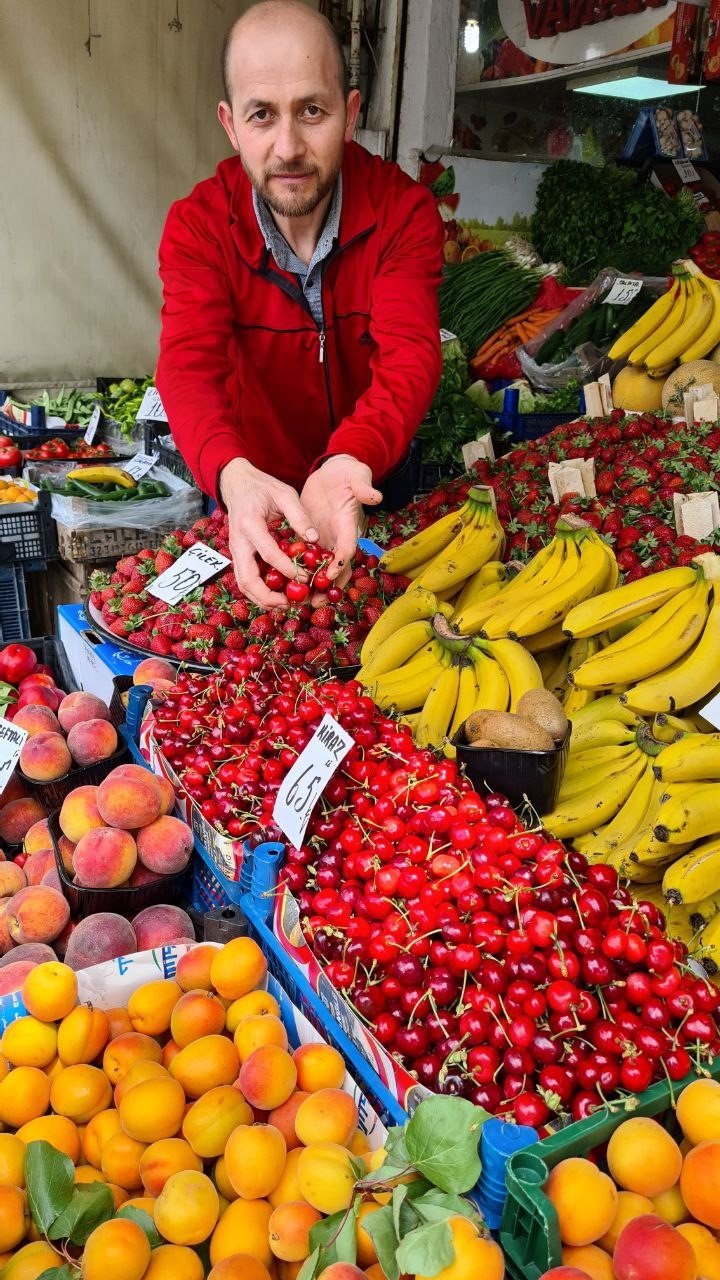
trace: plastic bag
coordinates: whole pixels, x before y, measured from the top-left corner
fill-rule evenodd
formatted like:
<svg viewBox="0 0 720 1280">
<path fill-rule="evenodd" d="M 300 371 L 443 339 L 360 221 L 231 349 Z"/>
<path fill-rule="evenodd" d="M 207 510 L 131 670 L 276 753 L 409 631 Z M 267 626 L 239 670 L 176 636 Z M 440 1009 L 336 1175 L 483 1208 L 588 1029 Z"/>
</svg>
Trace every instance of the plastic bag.
<svg viewBox="0 0 720 1280">
<path fill-rule="evenodd" d="M 202 494 L 162 466 L 156 465 L 148 474 L 148 478 L 164 482 L 170 491 L 170 497 L 132 501 L 102 502 L 52 494 L 52 518 L 71 529 L 111 528 L 152 529 L 168 525 L 178 528 L 188 528 L 202 513 Z M 66 475 L 77 464 L 70 464 L 67 468 L 34 466 L 27 469 L 29 477 L 37 484 L 46 477 L 61 484 Z"/>
<path fill-rule="evenodd" d="M 599 345 L 592 341 L 580 343 L 570 357 L 557 363 L 538 363 L 536 358 L 547 341 L 553 334 L 567 331 L 572 323 L 587 311 L 593 303 L 609 294 L 615 282 L 621 280 L 641 280 L 643 291 L 651 295 L 651 300 L 665 292 L 668 286 L 668 278 L 631 276 L 619 272 L 613 268 L 606 268 L 598 275 L 590 286 L 576 297 L 574 301 L 531 342 L 518 350 L 518 359 L 524 375 L 534 387 L 550 391 L 565 387 L 571 380 L 584 384 L 606 371 L 610 364 L 605 355 L 617 336 L 616 331 L 607 342 Z"/>
</svg>

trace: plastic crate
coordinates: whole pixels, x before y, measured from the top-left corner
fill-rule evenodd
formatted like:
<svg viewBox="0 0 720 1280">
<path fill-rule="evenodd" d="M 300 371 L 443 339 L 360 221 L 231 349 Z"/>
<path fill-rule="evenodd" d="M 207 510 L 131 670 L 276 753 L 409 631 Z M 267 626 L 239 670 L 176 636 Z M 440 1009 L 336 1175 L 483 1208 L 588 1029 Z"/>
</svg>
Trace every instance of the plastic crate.
<svg viewBox="0 0 720 1280">
<path fill-rule="evenodd" d="M 190 908 L 200 914 L 230 905 L 239 905 L 245 892 L 245 886 L 239 881 L 231 881 L 223 875 L 217 864 L 213 862 L 196 835 L 192 863 L 192 880 L 190 888 Z"/>
<path fill-rule="evenodd" d="M 50 667 L 53 673 L 59 688 L 68 693 L 77 691 L 77 687 L 64 647 L 55 636 L 44 636 L 34 638 L 24 638 L 23 641 L 35 654 L 38 662 Z"/>
<path fill-rule="evenodd" d="M 12 558 L 18 562 L 39 562 L 44 563 L 58 558 L 58 546 L 56 526 L 51 513 L 51 493 L 40 490 L 37 496 L 37 501 L 29 511 L 3 514 L 0 507 L 0 543 L 11 550 Z"/>
<path fill-rule="evenodd" d="M 197 487 L 195 479 L 189 467 L 178 450 L 161 443 L 162 439 L 170 435 L 170 427 L 166 424 L 144 422 L 144 449 L 147 454 L 154 453 L 159 454 L 159 463 L 193 487 Z"/>
<path fill-rule="evenodd" d="M 573 413 L 526 413 L 488 412 L 488 416 L 499 433 L 507 433 L 515 443 L 538 439 L 548 434 L 560 425 L 574 421 L 580 416 L 580 410 Z"/>
<path fill-rule="evenodd" d="M 32 406 L 39 411 L 36 423 L 24 425 L 0 412 L 0 431 L 16 440 L 18 446 L 26 449 L 36 447 L 52 437 L 72 441 L 76 441 L 83 438 L 86 427 L 62 428 L 53 428 L 45 425 L 45 412 L 42 406 Z"/>
<path fill-rule="evenodd" d="M 0 640 L 4 645 L 14 641 L 24 641 L 30 638 L 30 629 L 29 614 L 23 568 L 19 564 L 0 563 Z"/>
<path fill-rule="evenodd" d="M 623 1121 L 633 1116 L 653 1117 L 665 1114 L 668 1128 L 676 1124 L 669 1084 L 665 1080 L 653 1086 L 635 1100 L 632 1110 L 625 1111 L 621 1104 L 603 1108 L 586 1119 L 572 1124 L 540 1142 L 511 1156 L 506 1165 L 506 1181 L 507 1195 L 499 1235 L 506 1261 L 506 1274 L 513 1280 L 538 1280 L 547 1270 L 561 1265 L 561 1247 L 557 1215 L 543 1190 L 550 1169 L 565 1158 L 581 1156 L 604 1145 Z M 713 1078 L 720 1079 L 720 1058 L 707 1070 Z M 698 1077 L 692 1075 L 674 1088 L 673 1095 L 677 1096 L 685 1085 Z"/>
</svg>

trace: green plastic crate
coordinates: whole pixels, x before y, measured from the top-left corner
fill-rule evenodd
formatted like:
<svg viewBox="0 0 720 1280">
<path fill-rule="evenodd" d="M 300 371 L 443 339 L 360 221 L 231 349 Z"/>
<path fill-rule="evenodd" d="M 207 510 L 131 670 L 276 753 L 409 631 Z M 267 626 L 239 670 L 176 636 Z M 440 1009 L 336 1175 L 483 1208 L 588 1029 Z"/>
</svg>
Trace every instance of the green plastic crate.
<svg viewBox="0 0 720 1280">
<path fill-rule="evenodd" d="M 556 1211 L 543 1191 L 550 1169 L 563 1159 L 580 1156 L 606 1144 L 616 1128 L 631 1116 L 655 1117 L 667 1112 L 668 1128 L 674 1123 L 669 1083 L 661 1081 L 639 1096 L 633 1110 L 625 1110 L 621 1103 L 600 1109 L 589 1118 L 574 1123 L 536 1144 L 514 1154 L 506 1165 L 507 1195 L 499 1235 L 506 1261 L 506 1274 L 509 1280 L 538 1280 L 547 1270 L 562 1265 L 561 1246 Z M 684 1087 L 698 1077 L 692 1074 L 672 1088 L 676 1098 Z M 720 1079 L 720 1058 L 707 1070 L 713 1078 Z"/>
</svg>

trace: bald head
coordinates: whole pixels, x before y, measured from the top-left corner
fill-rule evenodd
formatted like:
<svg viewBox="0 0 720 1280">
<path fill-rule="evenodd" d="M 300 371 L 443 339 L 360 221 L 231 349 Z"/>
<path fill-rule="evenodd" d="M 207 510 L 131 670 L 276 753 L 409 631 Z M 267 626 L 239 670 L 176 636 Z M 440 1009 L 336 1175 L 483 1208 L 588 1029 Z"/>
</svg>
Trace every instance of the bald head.
<svg viewBox="0 0 720 1280">
<path fill-rule="evenodd" d="M 244 59 L 244 52 L 255 38 L 282 34 L 286 39 L 290 34 L 296 41 L 307 42 L 310 51 L 324 45 L 336 69 L 337 78 L 344 99 L 350 91 L 349 76 L 341 41 L 327 18 L 300 0 L 256 0 L 249 10 L 234 23 L 224 39 L 221 57 L 221 67 L 225 99 L 230 104 L 236 87 L 234 70 L 238 64 L 241 72 Z"/>
</svg>

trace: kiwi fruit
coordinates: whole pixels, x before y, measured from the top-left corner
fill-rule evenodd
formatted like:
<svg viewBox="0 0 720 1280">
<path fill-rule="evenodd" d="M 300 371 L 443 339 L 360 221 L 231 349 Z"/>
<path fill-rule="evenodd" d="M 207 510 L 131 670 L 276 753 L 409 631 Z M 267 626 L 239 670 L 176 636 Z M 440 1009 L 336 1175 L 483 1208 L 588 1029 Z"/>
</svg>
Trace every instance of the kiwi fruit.
<svg viewBox="0 0 720 1280">
<path fill-rule="evenodd" d="M 466 740 L 469 744 L 475 745 L 479 739 L 484 738 L 483 729 L 484 722 L 487 716 L 492 713 L 481 710 L 472 713 L 467 719 L 464 724 L 464 733 Z"/>
<path fill-rule="evenodd" d="M 482 726 L 482 736 L 501 748 L 522 751 L 545 751 L 554 749 L 554 741 L 551 735 L 533 720 L 518 714 L 502 712 L 493 712 L 485 715 Z"/>
<path fill-rule="evenodd" d="M 526 692 L 519 700 L 517 706 L 517 714 L 529 718 L 549 734 L 556 746 L 563 742 L 567 733 L 568 721 L 562 705 L 553 693 L 545 689 L 537 689 Z"/>
</svg>

